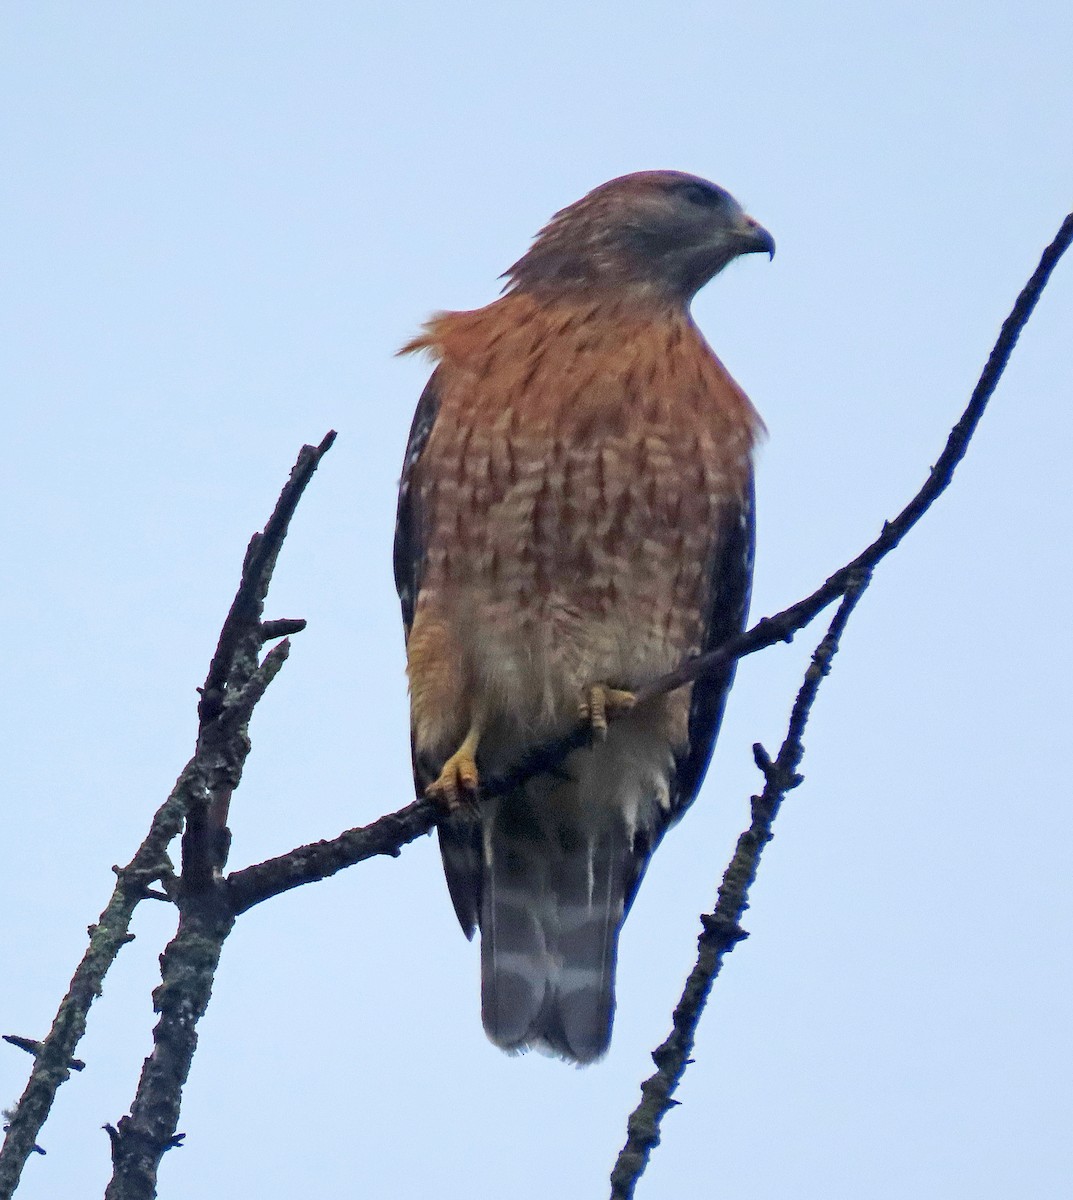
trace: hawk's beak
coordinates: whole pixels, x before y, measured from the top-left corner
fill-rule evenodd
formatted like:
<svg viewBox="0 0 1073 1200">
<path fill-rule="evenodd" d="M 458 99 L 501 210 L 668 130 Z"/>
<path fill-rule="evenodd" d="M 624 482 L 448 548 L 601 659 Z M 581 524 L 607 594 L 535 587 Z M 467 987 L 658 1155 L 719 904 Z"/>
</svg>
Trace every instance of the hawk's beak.
<svg viewBox="0 0 1073 1200">
<path fill-rule="evenodd" d="M 773 259 L 775 251 L 775 243 L 771 234 L 752 217 L 746 216 L 743 219 L 742 239 L 744 244 L 741 253 L 765 252 L 769 254 L 769 259 Z"/>
</svg>

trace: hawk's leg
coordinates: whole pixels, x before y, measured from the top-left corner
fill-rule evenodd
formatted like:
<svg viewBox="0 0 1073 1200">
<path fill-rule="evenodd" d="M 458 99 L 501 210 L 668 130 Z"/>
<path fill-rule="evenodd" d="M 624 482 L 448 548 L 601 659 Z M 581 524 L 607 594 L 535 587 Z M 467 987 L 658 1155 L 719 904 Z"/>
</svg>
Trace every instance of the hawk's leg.
<svg viewBox="0 0 1073 1200">
<path fill-rule="evenodd" d="M 578 709 L 580 721 L 589 724 L 594 739 L 603 740 L 607 737 L 608 721 L 617 714 L 628 712 L 635 706 L 636 698 L 632 692 L 616 689 L 604 684 L 596 684 L 584 690 Z"/>
<path fill-rule="evenodd" d="M 480 737 L 480 725 L 475 723 L 470 729 L 460 747 L 447 759 L 438 777 L 426 790 L 425 795 L 439 805 L 448 813 L 458 809 L 465 801 L 475 801 L 479 783 L 479 778 L 475 757 Z"/>
</svg>

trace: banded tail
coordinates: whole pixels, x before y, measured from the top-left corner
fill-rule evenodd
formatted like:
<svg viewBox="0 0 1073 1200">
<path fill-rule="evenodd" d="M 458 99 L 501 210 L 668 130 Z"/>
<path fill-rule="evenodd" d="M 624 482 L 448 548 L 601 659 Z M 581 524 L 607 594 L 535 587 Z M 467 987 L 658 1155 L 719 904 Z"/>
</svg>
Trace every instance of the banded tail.
<svg viewBox="0 0 1073 1200">
<path fill-rule="evenodd" d="M 660 795 L 666 796 L 666 779 L 653 770 L 637 772 L 637 760 L 608 772 L 608 746 L 582 752 L 589 759 L 577 778 L 539 776 L 515 794 L 482 802 L 479 822 L 441 824 L 441 849 L 455 907 L 466 933 L 481 930 L 482 1020 L 491 1042 L 509 1052 L 538 1048 L 570 1061 L 587 1065 L 608 1050 L 615 1007 L 614 985 L 619 933 L 628 908 L 659 833 Z M 647 804 L 638 804 L 638 791 L 650 798 Z"/>
<path fill-rule="evenodd" d="M 615 1004 L 614 985 L 618 938 L 624 915 L 627 872 L 625 830 L 614 818 L 602 828 L 581 821 L 574 805 L 557 806 L 554 794 L 542 812 L 525 796 L 513 796 L 503 801 L 485 825 L 485 874 L 480 917 L 481 934 L 482 1018 L 489 1039 L 506 1051 L 538 1047 L 569 1060 L 587 1064 L 604 1055 L 609 1045 Z"/>
</svg>

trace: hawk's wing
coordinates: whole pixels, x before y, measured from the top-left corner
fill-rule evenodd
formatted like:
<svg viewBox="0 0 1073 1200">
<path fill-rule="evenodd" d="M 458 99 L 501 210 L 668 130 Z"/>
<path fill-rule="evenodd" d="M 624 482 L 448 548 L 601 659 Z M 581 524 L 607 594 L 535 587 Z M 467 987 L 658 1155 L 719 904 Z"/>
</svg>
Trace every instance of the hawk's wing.
<svg viewBox="0 0 1073 1200">
<path fill-rule="evenodd" d="M 415 470 L 433 429 L 440 403 L 436 370 L 431 376 L 420 397 L 409 435 L 400 483 L 394 546 L 394 571 L 407 639 L 413 623 L 419 593 L 426 550 L 425 536 L 419 491 L 415 485 Z M 477 813 L 466 807 L 439 821 L 438 834 L 448 887 L 458 918 L 467 937 L 471 938 L 476 930 L 482 885 L 481 827 Z M 421 798 L 434 775 L 428 776 L 419 766 L 415 748 L 411 737 L 412 762 L 416 795 Z"/>
<path fill-rule="evenodd" d="M 420 500 L 414 488 L 414 471 L 428 441 L 438 412 L 437 371 L 431 376 L 422 393 L 412 423 L 407 444 L 400 483 L 394 546 L 394 571 L 397 590 L 401 604 L 405 631 L 407 638 L 413 622 L 425 553 Z"/>
<path fill-rule="evenodd" d="M 718 671 L 700 677 L 693 686 L 688 726 L 689 745 L 686 753 L 676 759 L 671 784 L 670 808 L 660 811 L 657 824 L 636 830 L 630 873 L 626 883 L 625 912 L 630 907 L 651 856 L 669 828 L 678 821 L 697 796 L 709 764 L 736 668 L 736 661 Z M 710 583 L 701 654 L 713 650 L 744 629 L 750 601 L 755 541 L 754 487 L 751 474 L 740 505 L 724 514 L 724 534 L 710 567 Z"/>
</svg>

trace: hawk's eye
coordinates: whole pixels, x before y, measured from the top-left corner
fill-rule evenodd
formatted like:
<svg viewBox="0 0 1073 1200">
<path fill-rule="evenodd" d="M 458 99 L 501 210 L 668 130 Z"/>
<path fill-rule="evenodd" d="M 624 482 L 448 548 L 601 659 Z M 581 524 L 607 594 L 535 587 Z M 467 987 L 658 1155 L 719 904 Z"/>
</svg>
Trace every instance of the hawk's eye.
<svg viewBox="0 0 1073 1200">
<path fill-rule="evenodd" d="M 702 207 L 713 208 L 721 206 L 725 195 L 715 187 L 695 182 L 689 182 L 681 186 L 680 194 L 691 203 Z"/>
</svg>

